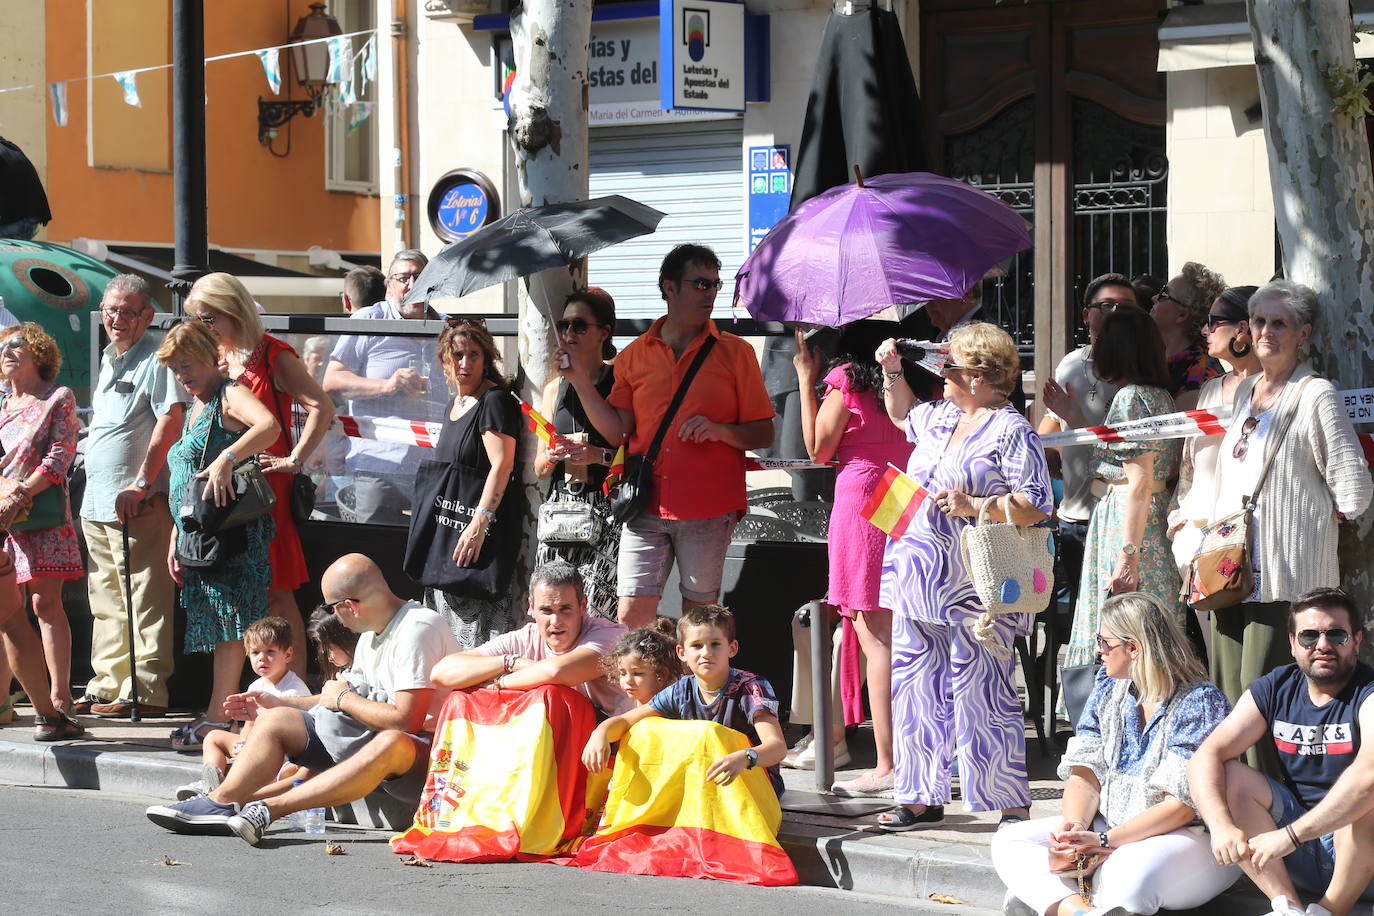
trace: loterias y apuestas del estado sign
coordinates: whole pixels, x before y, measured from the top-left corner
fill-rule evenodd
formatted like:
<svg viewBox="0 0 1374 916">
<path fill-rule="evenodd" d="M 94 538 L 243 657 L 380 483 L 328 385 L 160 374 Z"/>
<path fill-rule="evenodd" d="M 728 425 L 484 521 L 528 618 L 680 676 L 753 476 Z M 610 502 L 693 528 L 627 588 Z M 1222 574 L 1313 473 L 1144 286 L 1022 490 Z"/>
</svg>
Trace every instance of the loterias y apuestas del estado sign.
<svg viewBox="0 0 1374 916">
<path fill-rule="evenodd" d="M 660 60 L 663 66 L 660 83 L 662 106 L 666 109 L 690 109 L 739 112 L 745 109 L 744 5 L 726 0 L 660 0 Z"/>
</svg>

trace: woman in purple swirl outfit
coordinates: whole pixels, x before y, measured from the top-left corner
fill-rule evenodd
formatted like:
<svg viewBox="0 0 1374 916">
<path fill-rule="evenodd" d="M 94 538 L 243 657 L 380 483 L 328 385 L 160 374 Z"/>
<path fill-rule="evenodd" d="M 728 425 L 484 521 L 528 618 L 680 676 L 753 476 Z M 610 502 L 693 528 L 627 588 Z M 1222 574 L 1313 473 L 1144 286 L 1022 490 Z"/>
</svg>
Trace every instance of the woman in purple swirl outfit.
<svg viewBox="0 0 1374 916">
<path fill-rule="evenodd" d="M 956 329 L 949 338 L 943 400 L 918 404 L 903 378 L 894 341 L 886 341 L 876 353 L 885 375 L 884 404 L 892 421 L 902 427 L 914 447 L 905 472 L 930 492 L 903 537 L 885 546 L 880 605 L 892 609 L 892 704 L 896 808 L 879 816 L 878 825 L 886 831 L 905 831 L 944 820 L 943 804 L 951 797 L 950 766 L 957 748 L 964 805 L 968 811 L 1002 810 L 1004 823 L 1026 819 L 1030 802 L 1022 709 L 1015 689 L 1013 639 L 1032 625 L 1032 614 L 996 616 L 988 645 L 976 638 L 970 624 L 985 611 L 974 590 L 960 547 L 960 531 L 974 522 L 986 499 L 1010 495 L 1010 520 L 1021 527 L 1046 521 L 1054 503 L 1043 448 L 1028 421 L 1007 401 L 1019 372 L 1019 357 L 1010 335 L 989 323 L 972 323 Z M 991 521 L 1006 521 L 999 498 L 987 508 Z"/>
</svg>

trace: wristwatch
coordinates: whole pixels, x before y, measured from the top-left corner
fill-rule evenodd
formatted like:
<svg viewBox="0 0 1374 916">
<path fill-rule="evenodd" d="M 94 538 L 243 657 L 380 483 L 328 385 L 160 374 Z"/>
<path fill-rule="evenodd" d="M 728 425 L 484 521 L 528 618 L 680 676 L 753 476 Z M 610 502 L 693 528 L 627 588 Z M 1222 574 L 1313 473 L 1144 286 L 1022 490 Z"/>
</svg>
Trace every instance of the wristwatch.
<svg viewBox="0 0 1374 916">
<path fill-rule="evenodd" d="M 137 476 L 133 485 L 137 488 L 143 490 L 148 490 L 150 485 L 148 480 L 142 476 Z"/>
<path fill-rule="evenodd" d="M 747 763 L 746 769 L 752 769 L 758 765 L 758 752 L 753 748 L 746 748 L 745 753 L 748 762 Z"/>
<path fill-rule="evenodd" d="M 1100 847 L 1107 849 L 1111 848 L 1108 835 L 1105 831 L 1098 834 L 1099 843 Z"/>
<path fill-rule="evenodd" d="M 238 464 L 238 456 L 231 450 L 226 449 L 221 452 L 221 455 L 228 458 L 233 466 Z"/>
<path fill-rule="evenodd" d="M 1136 556 L 1139 552 L 1139 547 L 1135 544 L 1127 542 L 1121 547 L 1121 553 L 1126 556 Z"/>
</svg>

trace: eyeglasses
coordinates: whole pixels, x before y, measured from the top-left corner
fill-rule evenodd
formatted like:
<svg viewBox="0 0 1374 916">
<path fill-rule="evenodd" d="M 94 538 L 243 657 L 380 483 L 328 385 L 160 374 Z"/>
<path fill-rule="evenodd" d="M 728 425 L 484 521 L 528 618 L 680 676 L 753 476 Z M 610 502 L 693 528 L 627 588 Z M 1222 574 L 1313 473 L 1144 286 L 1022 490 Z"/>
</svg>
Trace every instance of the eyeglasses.
<svg viewBox="0 0 1374 916">
<path fill-rule="evenodd" d="M 1113 299 L 1103 299 L 1091 302 L 1085 306 L 1085 310 L 1103 310 L 1110 313 L 1121 307 L 1127 307 L 1134 306 L 1136 303 L 1132 301 Z"/>
<path fill-rule="evenodd" d="M 1296 632 L 1297 643 L 1303 648 L 1308 649 L 1314 648 L 1320 639 L 1324 635 L 1331 647 L 1337 647 L 1345 645 L 1350 639 L 1352 634 L 1345 628 L 1332 628 L 1325 630 L 1306 629 Z"/>
<path fill-rule="evenodd" d="M 102 316 L 112 321 L 124 320 L 125 321 L 131 321 L 137 319 L 143 312 L 143 310 L 138 310 L 118 308 L 100 308 Z"/>
<path fill-rule="evenodd" d="M 217 316 L 213 313 L 208 311 L 192 316 L 207 326 L 212 327 L 216 324 Z"/>
<path fill-rule="evenodd" d="M 709 290 L 718 291 L 723 288 L 724 282 L 718 278 L 713 280 L 703 277 L 699 277 L 692 280 L 685 280 L 683 281 L 697 290 L 704 292 Z"/>
<path fill-rule="evenodd" d="M 605 325 L 589 323 L 583 319 L 576 319 L 555 321 L 555 329 L 559 335 L 565 334 L 570 330 L 577 336 L 585 335 L 592 327 L 602 327 Z"/>
<path fill-rule="evenodd" d="M 1099 654 L 1104 655 L 1108 654 L 1114 649 L 1130 641 L 1126 639 L 1118 639 L 1115 643 L 1099 634 L 1096 636 L 1096 644 Z"/>
<path fill-rule="evenodd" d="M 355 602 L 359 599 L 352 597 L 344 597 L 335 601 L 321 604 L 321 607 L 328 611 L 333 612 L 338 605 L 347 602 Z"/>
<path fill-rule="evenodd" d="M 419 271 L 415 273 L 404 273 L 392 274 L 388 276 L 388 280 L 392 281 L 402 286 L 412 285 L 416 280 L 419 275 Z"/>
<path fill-rule="evenodd" d="M 1165 288 L 1160 291 L 1154 298 L 1155 302 L 1166 301 L 1172 301 L 1181 306 L 1187 308 L 1189 304 L 1174 296 Z"/>
<path fill-rule="evenodd" d="M 1234 447 L 1232 454 L 1234 459 L 1238 461 L 1244 461 L 1248 453 L 1249 438 L 1259 424 L 1259 418 L 1250 415 L 1243 423 L 1241 429 L 1241 436 Z"/>
<path fill-rule="evenodd" d="M 1237 324 L 1238 320 L 1227 319 L 1221 316 L 1213 315 L 1209 315 L 1204 327 L 1208 331 L 1214 330 L 1221 325 L 1230 324 Z"/>
</svg>

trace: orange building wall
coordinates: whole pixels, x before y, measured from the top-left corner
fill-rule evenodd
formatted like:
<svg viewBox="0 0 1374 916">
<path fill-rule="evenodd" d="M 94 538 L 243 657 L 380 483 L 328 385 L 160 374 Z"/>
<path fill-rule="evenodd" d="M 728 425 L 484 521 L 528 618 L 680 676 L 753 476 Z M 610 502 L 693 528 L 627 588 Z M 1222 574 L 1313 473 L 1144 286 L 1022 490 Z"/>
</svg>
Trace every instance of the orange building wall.
<svg viewBox="0 0 1374 916">
<path fill-rule="evenodd" d="M 206 109 L 209 239 L 211 244 L 231 248 L 303 250 L 313 245 L 347 251 L 376 251 L 379 247 L 379 202 L 377 197 L 324 189 L 324 127 L 321 113 L 291 121 L 291 152 L 286 158 L 277 158 L 257 142 L 257 98 L 270 96 L 260 60 L 254 55 L 206 65 Z M 170 243 L 173 238 L 173 181 L 171 173 L 89 166 L 87 82 L 68 83 L 69 124 L 61 128 L 47 121 L 47 189 L 55 219 L 46 227 L 49 240 L 66 241 L 79 237 L 135 242 Z M 297 18 L 309 12 L 306 2 L 290 3 L 288 23 L 282 0 L 236 0 L 205 4 L 206 57 L 284 43 Z M 48 0 L 46 42 L 48 81 L 86 75 L 87 21 L 85 0 Z M 286 53 L 282 58 L 283 95 L 294 77 Z M 150 44 L 168 41 L 163 23 L 154 24 Z M 156 81 L 140 76 L 139 88 L 148 99 Z M 284 149 L 288 130 L 283 126 L 275 146 Z M 292 88 L 292 97 L 304 97 L 299 87 Z"/>
</svg>

